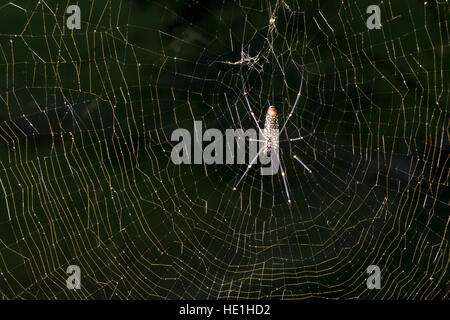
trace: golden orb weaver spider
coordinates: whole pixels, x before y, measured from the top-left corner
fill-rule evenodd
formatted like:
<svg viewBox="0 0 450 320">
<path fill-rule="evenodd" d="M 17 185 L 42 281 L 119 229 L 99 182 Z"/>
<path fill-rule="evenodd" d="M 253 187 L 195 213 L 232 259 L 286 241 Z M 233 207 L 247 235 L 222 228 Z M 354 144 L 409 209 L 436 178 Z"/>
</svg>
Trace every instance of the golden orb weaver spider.
<svg viewBox="0 0 450 320">
<path fill-rule="evenodd" d="M 260 127 L 250 104 L 242 72 L 242 63 L 240 66 L 240 75 L 243 93 L 247 107 L 259 131 L 264 139 L 263 141 L 257 140 L 258 141 L 263 142 L 263 146 L 255 158 L 251 160 L 245 171 L 239 179 L 233 188 L 235 191 L 239 185 L 247 174 L 252 166 L 257 160 L 258 156 L 263 152 L 268 156 L 275 152 L 280 168 L 284 186 L 289 205 L 291 204 L 291 200 L 288 188 L 287 176 L 277 152 L 276 152 L 280 142 L 291 142 L 305 139 L 309 135 L 280 141 L 279 137 L 285 129 L 288 122 L 295 110 L 301 95 L 303 83 L 304 72 L 302 67 L 300 84 L 298 92 L 294 103 L 280 130 L 279 128 L 278 111 L 276 107 L 272 105 L 268 108 L 265 116 L 264 129 Z M 294 153 L 293 158 L 304 167 L 307 172 L 311 174 L 312 170 L 296 155 Z"/>
</svg>

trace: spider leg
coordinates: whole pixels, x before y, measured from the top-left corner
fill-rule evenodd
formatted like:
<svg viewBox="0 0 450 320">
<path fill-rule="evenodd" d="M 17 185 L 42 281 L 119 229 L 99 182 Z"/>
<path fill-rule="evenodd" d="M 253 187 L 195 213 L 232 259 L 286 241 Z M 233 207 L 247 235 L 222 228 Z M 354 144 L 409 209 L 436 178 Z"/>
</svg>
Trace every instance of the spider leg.
<svg viewBox="0 0 450 320">
<path fill-rule="evenodd" d="M 233 191 L 236 190 L 236 189 L 243 179 L 245 177 L 252 166 L 256 161 L 259 156 L 264 149 L 265 148 L 261 148 L 261 149 L 256 156 L 255 156 L 247 167 L 247 168 L 236 184 L 233 188 Z"/>
<path fill-rule="evenodd" d="M 291 204 L 290 194 L 289 193 L 288 188 L 288 184 L 286 174 L 283 167 L 278 153 L 277 156 L 279 163 L 281 172 L 284 185 L 286 193 L 288 199 L 288 203 Z"/>
<path fill-rule="evenodd" d="M 249 141 L 252 141 L 263 142 L 263 143 L 267 141 L 263 140 L 249 138 Z"/>
<path fill-rule="evenodd" d="M 246 89 L 242 72 L 242 64 L 241 62 L 240 69 L 240 73 L 241 81 L 243 89 L 243 92 L 248 109 L 257 127 L 262 135 L 263 136 L 265 136 L 263 131 L 260 127 L 253 111 L 252 110 L 248 97 L 248 93 Z"/>
<path fill-rule="evenodd" d="M 293 114 L 293 112 L 294 112 L 300 97 L 302 89 L 304 75 L 304 71 L 302 71 L 301 76 L 301 80 L 299 90 L 296 97 L 294 104 L 280 131 L 280 135 L 282 133 L 287 123 Z"/>
<path fill-rule="evenodd" d="M 303 136 L 298 137 L 296 138 L 292 138 L 285 140 L 280 140 L 280 142 L 291 142 L 295 141 L 302 140 L 312 135 L 311 132 L 310 134 Z"/>
<path fill-rule="evenodd" d="M 298 156 L 294 154 L 293 157 L 296 160 L 311 174 L 312 172 L 299 158 Z"/>
</svg>

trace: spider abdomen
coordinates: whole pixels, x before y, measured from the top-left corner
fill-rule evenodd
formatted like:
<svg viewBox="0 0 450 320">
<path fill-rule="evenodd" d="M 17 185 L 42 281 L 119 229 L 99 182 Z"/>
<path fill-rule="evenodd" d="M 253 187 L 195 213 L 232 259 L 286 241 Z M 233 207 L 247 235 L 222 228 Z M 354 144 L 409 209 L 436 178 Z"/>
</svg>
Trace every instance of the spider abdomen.
<svg viewBox="0 0 450 320">
<path fill-rule="evenodd" d="M 278 146 L 279 126 L 278 121 L 277 110 L 275 106 L 270 106 L 267 111 L 265 120 L 264 133 L 265 138 L 264 145 L 264 151 L 266 156 L 270 157 L 273 150 L 275 150 Z"/>
</svg>

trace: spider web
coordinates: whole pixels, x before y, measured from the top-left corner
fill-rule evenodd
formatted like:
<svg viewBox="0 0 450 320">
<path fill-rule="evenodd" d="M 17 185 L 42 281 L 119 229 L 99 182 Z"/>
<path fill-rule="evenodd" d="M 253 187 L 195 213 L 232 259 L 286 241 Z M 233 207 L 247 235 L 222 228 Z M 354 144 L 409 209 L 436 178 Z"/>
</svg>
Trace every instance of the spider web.
<svg viewBox="0 0 450 320">
<path fill-rule="evenodd" d="M 390 1 L 374 3 L 367 1 L 255 1 L 214 3 L 208 1 L 156 3 L 144 1 L 76 1 L 81 10 L 81 30 L 66 29 L 68 1 L 16 1 L 0 4 L 0 141 L 0 293 L 3 298 L 28 299 L 140 299 L 147 298 L 182 299 L 255 298 L 292 299 L 314 298 L 425 299 L 448 297 L 448 206 L 449 34 L 447 1 Z M 283 124 L 295 100 L 303 73 L 303 86 L 299 102 L 280 140 L 302 139 L 280 143 L 280 157 L 286 174 L 288 191 L 292 201 L 289 205 L 281 174 L 261 176 L 257 166 L 251 169 L 234 192 L 233 188 L 248 166 L 244 165 L 173 165 L 171 133 L 178 128 L 193 130 L 193 121 L 202 121 L 203 129 L 247 129 L 256 127 L 245 101 L 240 69 L 253 113 L 262 128 L 267 107 L 275 104 Z M 367 266 L 376 265 L 381 268 L 382 286 L 379 291 L 366 288 Z M 382 29 L 368 30 L 366 7 L 377 3 L 381 9 Z M 66 289 L 67 266 L 78 265 L 82 274 L 80 291 Z M 311 169 L 311 174 L 293 158 L 294 154 Z"/>
</svg>

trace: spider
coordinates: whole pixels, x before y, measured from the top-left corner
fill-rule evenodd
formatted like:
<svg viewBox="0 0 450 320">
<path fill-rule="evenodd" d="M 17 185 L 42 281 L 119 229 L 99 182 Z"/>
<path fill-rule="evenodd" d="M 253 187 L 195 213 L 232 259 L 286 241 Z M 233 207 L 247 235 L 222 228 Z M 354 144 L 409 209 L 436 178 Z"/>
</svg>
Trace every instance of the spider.
<svg viewBox="0 0 450 320">
<path fill-rule="evenodd" d="M 289 120 L 292 116 L 298 103 L 301 94 L 303 82 L 303 69 L 302 69 L 299 89 L 294 103 L 280 130 L 279 127 L 278 109 L 272 105 L 269 106 L 266 113 L 265 118 L 264 128 L 260 127 L 250 104 L 242 72 L 242 63 L 240 69 L 240 74 L 243 93 L 247 107 L 253 120 L 262 136 L 265 140 L 255 140 L 261 142 L 262 142 L 262 147 L 254 159 L 249 164 L 246 169 L 233 188 L 235 191 L 239 185 L 247 174 L 261 153 L 264 153 L 269 158 L 273 153 L 276 155 L 280 168 L 284 186 L 289 205 L 291 204 L 291 200 L 288 187 L 287 177 L 277 151 L 280 142 L 290 142 L 302 140 L 307 136 L 302 136 L 295 138 L 291 138 L 287 140 L 279 140 L 280 135 L 284 131 Z M 293 158 L 302 165 L 310 175 L 313 171 L 296 155 L 294 153 Z"/>
</svg>

